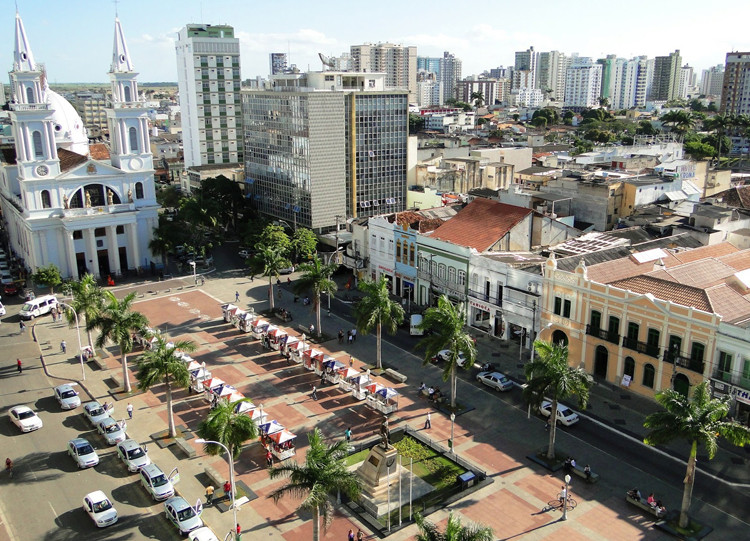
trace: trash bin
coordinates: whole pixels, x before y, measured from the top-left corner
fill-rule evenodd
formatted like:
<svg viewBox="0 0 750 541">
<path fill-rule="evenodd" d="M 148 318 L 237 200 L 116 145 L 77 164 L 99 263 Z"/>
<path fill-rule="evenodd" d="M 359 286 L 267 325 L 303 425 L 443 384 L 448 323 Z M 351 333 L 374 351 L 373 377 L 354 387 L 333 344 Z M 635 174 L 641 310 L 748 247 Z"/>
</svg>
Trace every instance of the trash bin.
<svg viewBox="0 0 750 541">
<path fill-rule="evenodd" d="M 461 484 L 461 489 L 463 490 L 470 487 L 474 485 L 476 481 L 476 475 L 471 471 L 469 471 L 459 476 L 459 480 Z"/>
</svg>

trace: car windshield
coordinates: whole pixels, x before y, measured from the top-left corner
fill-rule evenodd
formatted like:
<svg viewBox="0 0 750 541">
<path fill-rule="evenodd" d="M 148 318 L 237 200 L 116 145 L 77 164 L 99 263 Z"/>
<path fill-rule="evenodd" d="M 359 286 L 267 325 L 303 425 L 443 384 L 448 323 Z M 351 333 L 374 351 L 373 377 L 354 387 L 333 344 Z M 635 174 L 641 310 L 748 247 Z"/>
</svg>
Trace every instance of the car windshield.
<svg viewBox="0 0 750 541">
<path fill-rule="evenodd" d="M 27 311 L 27 312 L 32 310 L 32 308 L 31 304 L 27 303 L 22 306 L 21 311 Z"/>
<path fill-rule="evenodd" d="M 129 459 L 134 459 L 142 457 L 145 454 L 142 448 L 138 447 L 140 448 L 133 449 L 128 451 L 127 455 Z"/>
<path fill-rule="evenodd" d="M 152 478 L 151 483 L 152 481 L 152 486 L 157 487 L 163 486 L 164 485 L 168 483 L 168 481 L 165 475 L 163 473 Z"/>
<path fill-rule="evenodd" d="M 572 410 L 566 408 L 561 411 L 560 412 L 561 415 L 565 417 L 568 417 L 573 415 L 573 414 Z"/>
<path fill-rule="evenodd" d="M 89 444 L 84 444 L 86 445 L 82 445 L 78 446 L 78 454 L 81 456 L 90 454 L 94 452 L 92 446 Z"/>
<path fill-rule="evenodd" d="M 71 398 L 76 396 L 76 392 L 72 390 L 62 391 L 61 396 L 64 400 L 65 399 Z"/>
<path fill-rule="evenodd" d="M 93 508 L 94 512 L 98 513 L 101 512 L 105 511 L 111 508 L 112 508 L 112 504 L 107 500 L 102 500 L 104 501 L 94 503 Z"/>
<path fill-rule="evenodd" d="M 179 511 L 177 513 L 178 520 L 183 521 L 187 520 L 194 517 L 195 515 L 195 511 L 190 507 L 186 507 L 186 508 Z"/>
<path fill-rule="evenodd" d="M 103 415 L 105 413 L 104 409 L 100 406 L 96 406 L 96 407 L 89 408 L 89 413 L 92 417 L 97 416 Z"/>
<path fill-rule="evenodd" d="M 23 411 L 18 414 L 19 419 L 26 419 L 34 417 L 34 413 L 31 411 Z"/>
</svg>

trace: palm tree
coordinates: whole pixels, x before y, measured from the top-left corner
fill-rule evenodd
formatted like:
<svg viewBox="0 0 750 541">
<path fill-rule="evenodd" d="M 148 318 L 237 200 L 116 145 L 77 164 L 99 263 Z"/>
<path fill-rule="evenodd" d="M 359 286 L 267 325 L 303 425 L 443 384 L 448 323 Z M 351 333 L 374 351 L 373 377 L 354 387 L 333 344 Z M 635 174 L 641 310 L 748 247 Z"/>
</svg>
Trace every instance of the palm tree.
<svg viewBox="0 0 750 541">
<path fill-rule="evenodd" d="M 729 411 L 729 397 L 711 398 L 708 382 L 703 381 L 696 386 L 691 399 L 672 389 L 667 389 L 656 394 L 655 399 L 665 409 L 648 415 L 643 426 L 650 430 L 643 441 L 649 445 L 659 445 L 677 439 L 686 440 L 691 446 L 684 483 L 684 488 L 679 520 L 679 526 L 685 528 L 688 524 L 688 515 L 695 479 L 696 461 L 698 444 L 706 449 L 709 459 L 713 458 L 718 448 L 718 438 L 723 437 L 734 445 L 743 446 L 750 443 L 750 428 L 737 422 L 724 420 Z"/>
<path fill-rule="evenodd" d="M 189 340 L 177 341 L 170 345 L 162 335 L 157 335 L 150 349 L 144 352 L 138 360 L 138 371 L 136 375 L 139 389 L 147 391 L 156 385 L 164 383 L 167 404 L 169 431 L 170 437 L 176 436 L 172 402 L 172 387 L 187 388 L 190 384 L 190 374 L 184 361 L 176 355 L 178 351 L 190 352 L 195 351 L 196 347 L 195 343 Z"/>
<path fill-rule="evenodd" d="M 358 287 L 365 295 L 357 305 L 355 311 L 358 330 L 363 333 L 367 333 L 376 328 L 376 364 L 378 369 L 382 368 L 382 331 L 384 325 L 387 332 L 393 335 L 404 318 L 404 311 L 400 304 L 389 297 L 389 288 L 390 282 L 382 274 L 377 282 L 366 280 L 361 281 Z"/>
<path fill-rule="evenodd" d="M 581 408 L 585 410 L 589 397 L 589 391 L 593 382 L 592 377 L 581 368 L 572 367 L 568 365 L 568 347 L 536 339 L 533 345 L 537 354 L 535 359 L 526 364 L 525 371 L 527 384 L 523 392 L 524 397 L 533 408 L 538 408 L 546 398 L 551 402 L 549 440 L 547 458 L 552 460 L 555 456 L 555 444 L 557 417 L 557 406 L 560 401 L 576 395 Z"/>
<path fill-rule="evenodd" d="M 459 354 L 465 358 L 463 369 L 468 370 L 473 367 L 476 357 L 476 348 L 472 337 L 464 330 L 465 318 L 464 310 L 452 304 L 446 295 L 441 295 L 437 301 L 437 306 L 428 308 L 419 327 L 429 333 L 417 344 L 417 348 L 425 348 L 424 365 L 428 365 L 440 350 L 449 350 L 449 355 L 443 371 L 443 381 L 451 381 L 451 408 L 456 409 L 456 389 Z"/>
<path fill-rule="evenodd" d="M 332 517 L 332 508 L 328 496 L 333 493 L 343 493 L 351 499 L 357 499 L 361 491 L 360 481 L 357 475 L 346 467 L 345 458 L 348 454 L 346 441 L 342 439 L 328 445 L 324 444 L 322 433 L 317 428 L 307 436 L 310 445 L 307 453 L 305 463 L 301 465 L 294 460 L 270 469 L 269 474 L 271 479 L 286 476 L 289 480 L 287 484 L 267 496 L 276 502 L 284 496 L 289 495 L 303 500 L 298 509 L 311 511 L 313 516 L 313 541 L 320 541 L 320 516 L 324 517 L 324 527 L 328 525 Z"/>
<path fill-rule="evenodd" d="M 160 224 L 159 227 L 153 229 L 153 235 L 149 243 L 148 247 L 151 253 L 156 253 L 161 255 L 166 272 L 168 265 L 168 253 L 174 249 L 174 243 L 171 237 L 170 226 L 165 224 L 169 224 L 172 222 L 167 222 L 164 224 Z"/>
<path fill-rule="evenodd" d="M 253 262 L 253 269 L 258 271 L 263 276 L 267 276 L 269 280 L 269 297 L 270 309 L 273 312 L 275 306 L 274 301 L 273 278 L 278 278 L 280 270 L 291 266 L 291 262 L 277 250 L 272 247 L 258 245 L 259 250 L 254 257 Z"/>
<path fill-rule="evenodd" d="M 461 519 L 451 512 L 444 531 L 440 532 L 438 528 L 435 524 L 425 520 L 423 516 L 419 513 L 415 513 L 415 521 L 420 531 L 415 538 L 418 541 L 492 541 L 494 538 L 492 528 L 478 525 L 465 526 L 461 524 Z"/>
<path fill-rule="evenodd" d="M 258 428 L 254 420 L 245 413 L 239 413 L 240 404 L 244 402 L 250 402 L 250 399 L 246 398 L 229 403 L 221 399 L 209 413 L 206 419 L 199 423 L 197 433 L 203 439 L 216 441 L 225 445 L 235 460 L 239 457 L 244 442 L 258 437 Z M 204 446 L 207 454 L 218 455 L 223 451 L 220 446 L 208 443 Z"/>
<path fill-rule="evenodd" d="M 148 325 L 148 320 L 144 315 L 131 309 L 136 293 L 131 293 L 121 300 L 117 299 L 111 291 L 104 291 L 106 305 L 102 307 L 99 315 L 95 317 L 91 324 L 93 328 L 99 329 L 100 334 L 95 343 L 98 349 L 102 349 L 108 340 L 119 346 L 123 373 L 124 392 L 131 392 L 131 387 L 127 367 L 127 354 L 133 350 L 133 342 L 132 333 L 140 331 Z"/>
<path fill-rule="evenodd" d="M 474 103 L 475 107 L 477 109 L 481 107 L 484 102 L 484 97 L 482 93 L 480 92 L 472 92 L 470 98 Z"/>
<path fill-rule="evenodd" d="M 663 115 L 660 119 L 664 124 L 672 124 L 672 131 L 679 134 L 683 134 L 692 128 L 695 122 L 695 121 L 692 115 L 689 111 L 681 110 L 671 110 Z"/>
<path fill-rule="evenodd" d="M 87 273 L 79 281 L 71 283 L 73 297 L 70 304 L 77 314 L 85 319 L 85 329 L 87 333 L 88 342 L 88 346 L 93 350 L 92 330 L 95 328 L 93 323 L 101 311 L 104 301 L 103 290 L 98 285 L 93 275 Z M 75 316 L 73 312 L 66 311 L 66 315 L 69 325 L 75 324 Z"/>
<path fill-rule="evenodd" d="M 704 126 L 708 131 L 712 131 L 716 135 L 717 141 L 717 160 L 720 161 L 722 153 L 722 144 L 723 138 L 729 128 L 735 124 L 735 120 L 733 116 L 729 115 L 716 114 L 705 121 Z"/>
<path fill-rule="evenodd" d="M 303 274 L 298 278 L 294 286 L 294 292 L 298 294 L 311 290 L 313 294 L 313 307 L 316 312 L 316 327 L 318 333 L 322 333 L 320 308 L 321 302 L 321 295 L 324 293 L 330 296 L 336 291 L 337 287 L 335 281 L 331 278 L 333 274 L 338 267 L 336 263 L 325 265 L 317 255 L 310 262 L 300 265 L 299 269 Z"/>
</svg>

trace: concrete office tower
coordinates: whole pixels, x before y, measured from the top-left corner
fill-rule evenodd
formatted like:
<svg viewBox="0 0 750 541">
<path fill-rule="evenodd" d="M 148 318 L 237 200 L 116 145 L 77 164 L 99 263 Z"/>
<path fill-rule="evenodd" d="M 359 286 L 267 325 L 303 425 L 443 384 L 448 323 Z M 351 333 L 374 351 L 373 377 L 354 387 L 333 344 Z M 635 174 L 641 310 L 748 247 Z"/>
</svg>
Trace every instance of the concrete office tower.
<svg viewBox="0 0 750 541">
<path fill-rule="evenodd" d="M 646 92 L 648 77 L 648 60 L 645 56 L 641 56 L 628 60 L 621 58 L 617 58 L 614 63 L 614 74 L 612 78 L 613 83 L 612 92 L 610 99 L 610 104 L 613 109 L 628 109 L 634 107 L 641 107 L 645 105 L 646 99 Z"/>
<path fill-rule="evenodd" d="M 718 65 L 702 71 L 700 89 L 701 94 L 708 96 L 720 97 L 722 93 L 724 72 L 724 65 Z"/>
<path fill-rule="evenodd" d="M 538 88 L 536 77 L 538 54 L 532 47 L 525 51 L 519 51 L 515 53 L 514 75 L 513 82 L 513 90 L 521 88 Z M 516 78 L 515 71 L 525 71 L 530 73 L 527 76 Z M 516 86 L 517 82 L 525 86 Z"/>
<path fill-rule="evenodd" d="M 410 102 L 416 103 L 417 97 L 417 47 L 399 45 L 388 43 L 379 43 L 375 45 L 369 44 L 351 46 L 350 50 L 354 65 L 354 70 L 360 72 L 386 73 L 386 85 L 391 88 L 402 88 L 408 90 Z"/>
<path fill-rule="evenodd" d="M 680 70 L 682 63 L 679 49 L 667 56 L 659 56 L 655 57 L 653 81 L 649 100 L 654 101 L 668 101 L 679 97 L 679 86 Z"/>
<path fill-rule="evenodd" d="M 511 80 L 512 78 L 513 67 L 508 67 L 498 66 L 500 67 L 489 69 L 489 77 L 497 79 L 506 79 Z"/>
<path fill-rule="evenodd" d="M 284 74 L 288 68 L 288 58 L 286 53 L 269 53 L 269 74 L 271 75 Z"/>
<path fill-rule="evenodd" d="M 571 62 L 566 73 L 566 82 L 564 103 L 566 107 L 581 109 L 598 106 L 601 87 L 602 66 L 593 61 L 591 57 L 578 57 L 576 56 L 571 58 Z"/>
<path fill-rule="evenodd" d="M 568 64 L 566 55 L 557 51 L 552 51 L 548 52 L 541 52 L 538 54 L 536 82 L 538 86 L 548 98 L 555 100 L 561 100 L 564 98 L 565 78 L 565 74 Z"/>
<path fill-rule="evenodd" d="M 481 93 L 485 104 L 493 104 L 497 101 L 502 101 L 504 97 L 501 95 L 502 91 L 502 86 L 497 79 L 478 79 L 474 80 L 468 79 L 457 81 L 456 88 L 456 99 L 473 105 L 475 100 L 471 98 L 472 94 L 477 93 Z"/>
<path fill-rule="evenodd" d="M 462 72 L 462 64 L 461 60 L 451 53 L 445 51 L 443 56 L 440 60 L 440 71 L 438 81 L 442 83 L 443 91 L 443 101 L 455 96 L 455 89 L 457 81 L 461 80 Z"/>
<path fill-rule="evenodd" d="M 367 216 L 404 210 L 406 201 L 408 113 L 408 93 L 404 90 L 389 90 L 385 84 L 386 74 L 326 71 L 284 75 L 273 77 L 274 91 L 242 90 L 244 123 L 246 190 L 258 211 L 268 216 L 287 221 L 290 225 L 307 227 L 319 232 L 330 231 L 336 225 L 336 216 L 345 217 Z"/>
<path fill-rule="evenodd" d="M 443 105 L 444 101 L 443 96 L 443 84 L 434 80 L 434 74 L 430 74 L 432 78 L 427 78 L 418 82 L 418 105 L 421 107 L 427 107 Z"/>
<path fill-rule="evenodd" d="M 616 55 L 607 55 L 607 57 L 603 59 L 598 59 L 596 62 L 602 66 L 601 87 L 600 96 L 607 99 L 610 104 L 612 104 L 617 80 L 617 59 Z"/>
<path fill-rule="evenodd" d="M 750 114 L 750 52 L 731 52 L 726 54 L 726 60 L 723 79 L 723 86 L 720 110 L 723 114 L 737 115 L 744 114 Z"/>
<path fill-rule="evenodd" d="M 240 90 L 240 58 L 239 39 L 234 37 L 234 28 L 224 25 L 189 24 L 179 31 L 176 46 L 179 98 L 183 131 L 184 159 L 186 168 L 200 165 L 237 163 L 242 161 Z"/>
<path fill-rule="evenodd" d="M 434 73 L 436 76 L 440 74 L 440 67 L 442 58 L 438 57 L 433 57 L 417 56 L 417 71 L 424 71 Z"/>
</svg>

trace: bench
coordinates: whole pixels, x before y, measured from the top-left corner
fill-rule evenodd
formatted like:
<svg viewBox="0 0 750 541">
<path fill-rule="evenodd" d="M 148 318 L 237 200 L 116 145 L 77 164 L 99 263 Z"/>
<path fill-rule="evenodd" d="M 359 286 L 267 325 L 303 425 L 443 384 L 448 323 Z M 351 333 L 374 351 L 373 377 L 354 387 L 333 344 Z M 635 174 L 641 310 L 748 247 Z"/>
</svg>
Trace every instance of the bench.
<svg viewBox="0 0 750 541">
<path fill-rule="evenodd" d="M 590 483 L 596 483 L 599 479 L 599 475 L 592 471 L 591 470 L 589 476 L 586 475 L 584 468 L 576 464 L 571 470 L 572 473 L 584 479 Z"/>
<path fill-rule="evenodd" d="M 107 366 L 102 359 L 95 356 L 91 356 L 87 361 L 87 363 L 92 363 L 97 366 L 100 370 L 104 370 L 107 369 Z"/>
<path fill-rule="evenodd" d="M 187 458 L 193 458 L 197 454 L 195 450 L 185 439 L 181 437 L 175 438 L 175 442 L 180 449 L 189 457 Z"/>
<path fill-rule="evenodd" d="M 226 477 L 219 474 L 217 470 L 211 466 L 204 466 L 204 472 L 209 478 L 214 486 L 218 487 L 222 487 L 224 483 L 227 479 Z"/>
<path fill-rule="evenodd" d="M 392 369 L 393 368 L 389 368 L 384 371 L 384 374 L 392 379 L 401 383 L 405 383 L 407 380 L 407 376 L 404 375 L 397 371 Z"/>
<path fill-rule="evenodd" d="M 626 495 L 626 500 L 631 504 L 638 507 L 657 518 L 662 518 L 663 514 L 658 511 L 658 509 L 652 506 L 648 503 L 646 499 L 640 498 L 641 499 L 634 498 L 629 495 Z"/>
</svg>

